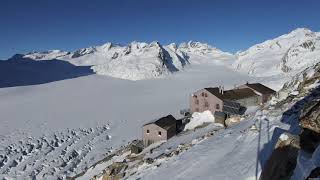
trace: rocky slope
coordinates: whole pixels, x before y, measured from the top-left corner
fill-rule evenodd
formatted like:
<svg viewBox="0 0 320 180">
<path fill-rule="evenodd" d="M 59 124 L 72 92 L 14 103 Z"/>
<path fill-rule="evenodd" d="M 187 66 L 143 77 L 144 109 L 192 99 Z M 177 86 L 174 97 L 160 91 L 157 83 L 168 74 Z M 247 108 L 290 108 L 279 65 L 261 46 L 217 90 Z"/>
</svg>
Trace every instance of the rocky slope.
<svg viewBox="0 0 320 180">
<path fill-rule="evenodd" d="M 283 113 L 282 121 L 290 126 L 289 130 L 286 131 L 285 135 L 281 135 L 271 155 L 263 169 L 260 179 L 262 180 L 267 179 L 291 179 L 296 180 L 312 178 L 320 178 L 320 171 L 319 173 L 320 162 L 319 156 L 320 150 L 320 122 L 319 118 L 320 106 L 320 90 L 319 86 L 320 62 L 314 65 L 297 74 L 292 80 L 285 84 L 279 94 L 281 99 L 279 103 L 277 103 L 276 107 L 281 107 L 292 102 L 295 102 L 290 108 Z M 272 136 L 277 136 L 278 132 L 274 132 Z"/>
</svg>

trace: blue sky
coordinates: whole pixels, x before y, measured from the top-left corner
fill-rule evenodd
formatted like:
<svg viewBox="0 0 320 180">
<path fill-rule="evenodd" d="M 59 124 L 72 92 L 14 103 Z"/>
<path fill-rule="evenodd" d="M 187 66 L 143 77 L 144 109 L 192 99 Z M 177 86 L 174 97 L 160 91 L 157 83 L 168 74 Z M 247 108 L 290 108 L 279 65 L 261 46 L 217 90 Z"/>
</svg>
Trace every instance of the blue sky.
<svg viewBox="0 0 320 180">
<path fill-rule="evenodd" d="M 273 0 L 166 0 L 39 0 L 0 0 L 0 59 L 6 59 L 16 53 L 54 49 L 70 50 L 106 43 L 104 42 L 127 43 L 135 40 L 150 42 L 156 40 L 164 44 L 175 42 L 179 43 L 184 41 L 195 40 L 208 43 L 226 51 L 233 52 L 246 49 L 252 45 L 288 32 L 298 27 L 307 27 L 314 31 L 320 31 L 320 0 L 307 0 L 303 1 L 291 0 L 278 1 Z"/>
</svg>

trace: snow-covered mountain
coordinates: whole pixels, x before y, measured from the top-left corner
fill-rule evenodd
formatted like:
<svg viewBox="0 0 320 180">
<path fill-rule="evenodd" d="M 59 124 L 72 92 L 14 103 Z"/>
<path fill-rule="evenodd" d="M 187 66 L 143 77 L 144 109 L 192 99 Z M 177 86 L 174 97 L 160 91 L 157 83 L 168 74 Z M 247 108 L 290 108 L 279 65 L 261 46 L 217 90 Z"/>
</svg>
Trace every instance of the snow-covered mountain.
<svg viewBox="0 0 320 180">
<path fill-rule="evenodd" d="M 98 74 L 111 76 L 113 77 L 132 80 L 148 79 L 158 77 L 183 70 L 186 65 L 191 63 L 198 64 L 209 59 L 213 60 L 216 59 L 234 59 L 234 55 L 222 51 L 209 45 L 198 42 L 189 41 L 188 43 L 181 43 L 179 46 L 174 43 L 164 46 L 157 42 L 147 43 L 134 41 L 127 45 L 123 46 L 117 44 L 107 43 L 103 45 L 80 49 L 73 52 L 68 52 L 57 50 L 53 50 L 42 52 L 34 52 L 26 54 L 23 58 L 28 58 L 39 61 L 40 60 L 50 60 L 54 59 L 65 60 L 77 66 L 92 66 L 93 71 Z M 190 57 L 195 57 L 200 61 L 194 60 L 190 63 Z"/>
<path fill-rule="evenodd" d="M 288 75 L 292 76 L 306 68 L 320 61 L 320 33 L 304 28 L 299 28 L 289 33 L 253 46 L 246 50 L 235 54 L 224 52 L 207 44 L 198 42 L 191 41 L 179 44 L 172 43 L 168 45 L 162 45 L 158 42 L 147 43 L 134 41 L 127 45 L 123 45 L 108 43 L 98 46 L 80 49 L 73 52 L 68 52 L 57 50 L 53 50 L 42 52 L 34 52 L 26 54 L 23 58 L 29 58 L 35 60 L 53 60 L 51 59 L 65 60 L 77 66 L 92 66 L 93 71 L 98 74 L 110 76 L 123 79 L 136 80 L 149 79 L 159 77 L 183 70 L 187 64 L 196 64 L 209 63 L 219 59 L 216 63 L 229 66 L 231 62 L 227 63 L 220 60 L 232 60 L 232 68 L 238 71 L 249 74 L 256 77 L 262 77 L 284 75 Z"/>
<path fill-rule="evenodd" d="M 233 65 L 234 68 L 242 72 L 244 72 L 254 76 L 262 77 L 283 74 L 294 74 L 301 71 L 307 67 L 311 66 L 320 61 L 320 32 L 312 32 L 311 30 L 304 28 L 299 28 L 287 34 L 283 35 L 274 39 L 265 41 L 265 42 L 255 45 L 251 47 L 247 50 L 236 54 L 237 60 Z"/>
</svg>

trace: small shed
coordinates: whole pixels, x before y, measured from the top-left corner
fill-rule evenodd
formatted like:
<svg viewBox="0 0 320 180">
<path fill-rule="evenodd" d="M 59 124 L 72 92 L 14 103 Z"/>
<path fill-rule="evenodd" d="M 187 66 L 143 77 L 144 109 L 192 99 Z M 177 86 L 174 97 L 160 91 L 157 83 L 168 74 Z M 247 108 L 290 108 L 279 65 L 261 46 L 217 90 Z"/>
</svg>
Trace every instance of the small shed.
<svg viewBox="0 0 320 180">
<path fill-rule="evenodd" d="M 191 117 L 186 116 L 180 119 L 176 120 L 176 128 L 177 134 L 183 131 L 186 124 L 190 122 L 190 119 Z"/>
<path fill-rule="evenodd" d="M 138 154 L 144 149 L 143 141 L 141 140 L 134 140 L 131 144 L 130 148 L 131 152 L 131 153 Z"/>
<path fill-rule="evenodd" d="M 216 111 L 214 114 L 215 119 L 215 123 L 219 123 L 225 126 L 226 114 L 224 112 Z"/>
</svg>

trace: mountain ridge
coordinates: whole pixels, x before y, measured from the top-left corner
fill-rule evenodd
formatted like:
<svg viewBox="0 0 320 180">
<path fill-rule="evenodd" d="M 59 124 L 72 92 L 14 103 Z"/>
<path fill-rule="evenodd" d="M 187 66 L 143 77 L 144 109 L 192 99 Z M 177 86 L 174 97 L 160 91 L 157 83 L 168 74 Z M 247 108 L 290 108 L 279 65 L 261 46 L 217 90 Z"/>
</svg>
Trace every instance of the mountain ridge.
<svg viewBox="0 0 320 180">
<path fill-rule="evenodd" d="M 233 64 L 233 68 L 239 71 L 255 76 L 261 77 L 270 76 L 289 73 L 291 72 L 296 73 L 300 71 L 306 67 L 311 66 L 320 61 L 318 57 L 320 54 L 320 32 L 314 32 L 306 28 L 297 28 L 289 33 L 280 36 L 263 42 L 255 45 L 242 52 L 238 52 L 236 55 L 238 60 Z"/>
<path fill-rule="evenodd" d="M 67 61 L 77 66 L 91 66 L 93 71 L 97 74 L 109 76 L 122 79 L 137 80 L 149 79 L 163 77 L 176 72 L 184 70 L 185 66 L 192 64 L 212 63 L 215 60 L 219 60 L 219 64 L 226 65 L 237 71 L 257 77 L 263 77 L 279 75 L 287 76 L 291 76 L 299 72 L 307 66 L 311 66 L 320 61 L 320 44 L 320 33 L 312 31 L 306 28 L 298 28 L 288 33 L 252 46 L 244 51 L 240 51 L 234 54 L 220 50 L 214 46 L 196 41 L 183 42 L 179 44 L 171 43 L 167 45 L 163 45 L 156 41 L 149 43 L 134 41 L 126 45 L 122 45 L 109 42 L 101 45 L 82 48 L 71 52 L 59 50 L 51 50 L 40 52 L 33 52 L 25 54 L 23 57 L 38 61 L 55 59 Z M 227 63 L 220 60 L 232 60 Z M 10 60 L 18 58 L 13 56 Z"/>
<path fill-rule="evenodd" d="M 186 43 L 182 43 L 178 45 L 174 43 L 167 45 L 161 45 L 157 40 L 150 43 L 134 41 L 125 46 L 112 43 L 106 43 L 99 46 L 93 46 L 86 48 L 79 49 L 73 52 L 70 52 L 58 50 L 52 50 L 41 52 L 36 52 L 28 53 L 21 57 L 38 61 L 55 59 L 67 61 L 77 66 L 91 66 L 93 71 L 97 74 L 110 76 L 118 78 L 133 80 L 151 79 L 153 78 L 162 77 L 169 74 L 183 70 L 186 65 L 190 64 L 189 60 L 190 56 L 202 56 L 207 57 L 222 56 L 231 57 L 234 55 L 222 51 L 214 47 L 204 43 L 190 41 Z M 8 60 L 17 59 L 15 56 L 14 56 Z"/>
</svg>

